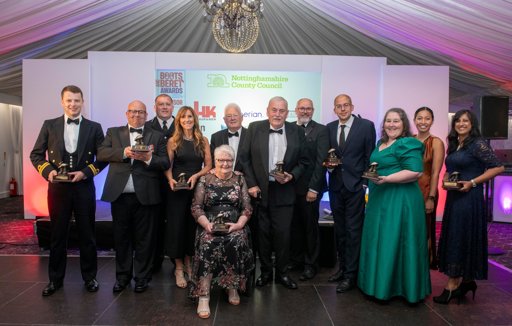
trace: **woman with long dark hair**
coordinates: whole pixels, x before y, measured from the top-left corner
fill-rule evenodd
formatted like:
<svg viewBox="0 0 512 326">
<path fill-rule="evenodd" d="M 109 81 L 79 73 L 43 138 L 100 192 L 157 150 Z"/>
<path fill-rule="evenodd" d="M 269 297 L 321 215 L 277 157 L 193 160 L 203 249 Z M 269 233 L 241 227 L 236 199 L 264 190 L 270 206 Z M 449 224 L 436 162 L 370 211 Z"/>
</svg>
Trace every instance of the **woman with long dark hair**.
<svg viewBox="0 0 512 326">
<path fill-rule="evenodd" d="M 434 112 L 429 108 L 425 106 L 416 110 L 414 117 L 414 122 L 418 132 L 414 137 L 422 142 L 424 146 L 423 160 L 424 168 L 422 176 L 418 179 L 418 183 L 423 194 L 425 205 L 425 211 L 427 230 L 427 237 L 429 253 L 430 269 L 437 269 L 436 236 L 436 214 L 438 199 L 438 187 L 440 171 L 443 165 L 445 154 L 445 149 L 443 141 L 429 132 L 434 121 Z"/>
<path fill-rule="evenodd" d="M 175 117 L 175 131 L 172 137 L 168 140 L 167 149 L 171 166 L 165 173 L 169 182 L 170 190 L 167 198 L 168 202 L 166 215 L 167 219 L 165 242 L 166 253 L 175 263 L 175 269 L 176 285 L 181 288 L 185 288 L 187 284 L 185 273 L 190 277 L 192 273 L 191 264 L 191 258 L 194 253 L 195 222 L 191 214 L 191 206 L 195 186 L 200 177 L 206 174 L 212 167 L 210 148 L 207 138 L 202 135 L 197 115 L 192 107 L 182 106 Z M 189 188 L 183 189 L 177 189 L 177 181 L 181 173 L 185 174 L 184 178 Z"/>
<path fill-rule="evenodd" d="M 498 160 L 489 144 L 481 137 L 477 119 L 473 112 L 469 110 L 460 110 L 454 116 L 451 123 L 451 129 L 448 136 L 448 148 L 445 162 L 446 168 L 445 181 L 454 172 L 459 172 L 460 188 L 455 190 L 449 190 L 447 194 L 438 251 L 439 261 L 439 271 L 445 274 L 449 277 L 442 294 L 433 298 L 434 302 L 447 305 L 453 298 L 462 299 L 468 291 L 472 291 L 474 297 L 477 287 L 475 280 L 487 279 L 487 252 L 487 222 L 484 210 L 483 184 L 505 170 Z"/>
</svg>

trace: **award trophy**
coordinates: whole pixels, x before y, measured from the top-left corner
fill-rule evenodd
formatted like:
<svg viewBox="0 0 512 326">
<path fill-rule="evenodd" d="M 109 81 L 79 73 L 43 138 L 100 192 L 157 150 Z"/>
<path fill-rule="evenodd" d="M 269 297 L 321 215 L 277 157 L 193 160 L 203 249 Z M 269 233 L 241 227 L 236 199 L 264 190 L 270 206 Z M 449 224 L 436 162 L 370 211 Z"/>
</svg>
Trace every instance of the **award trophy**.
<svg viewBox="0 0 512 326">
<path fill-rule="evenodd" d="M 226 213 L 220 212 L 215 218 L 213 222 L 212 233 L 216 235 L 224 235 L 228 233 L 229 229 L 229 225 L 226 224 L 224 220 L 225 214 Z"/>
<path fill-rule="evenodd" d="M 460 173 L 456 171 L 455 171 L 451 173 L 450 172 L 448 179 L 448 180 L 443 181 L 443 188 L 445 188 L 447 190 L 459 190 L 463 186 L 459 179 Z"/>
<path fill-rule="evenodd" d="M 137 152 L 149 152 L 150 150 L 149 146 L 145 145 L 143 142 L 143 137 L 142 135 L 138 135 L 135 139 L 136 144 L 131 147 L 132 151 Z"/>
<path fill-rule="evenodd" d="M 275 168 L 269 172 L 270 175 L 275 176 L 284 176 L 284 172 L 283 167 L 284 167 L 284 163 L 283 161 L 279 161 L 275 164 Z"/>
<path fill-rule="evenodd" d="M 59 169 L 58 173 L 53 179 L 54 182 L 72 182 L 72 176 L 68 174 L 68 164 L 64 163 L 60 163 L 58 167 Z"/>
<path fill-rule="evenodd" d="M 185 178 L 186 174 L 184 173 L 182 173 L 178 175 L 178 179 L 176 185 L 174 186 L 174 190 L 190 190 L 190 187 Z"/>
<path fill-rule="evenodd" d="M 336 153 L 334 152 L 337 151 L 333 148 L 331 148 L 328 152 L 328 157 L 323 161 L 322 165 L 325 167 L 329 169 L 333 169 L 337 167 L 337 166 L 341 164 L 341 159 L 337 157 Z"/>
<path fill-rule="evenodd" d="M 367 171 L 364 172 L 362 177 L 370 180 L 374 181 L 374 182 L 379 180 L 379 176 L 377 172 L 377 169 L 378 163 L 374 162 L 372 163 L 371 163 Z"/>
</svg>

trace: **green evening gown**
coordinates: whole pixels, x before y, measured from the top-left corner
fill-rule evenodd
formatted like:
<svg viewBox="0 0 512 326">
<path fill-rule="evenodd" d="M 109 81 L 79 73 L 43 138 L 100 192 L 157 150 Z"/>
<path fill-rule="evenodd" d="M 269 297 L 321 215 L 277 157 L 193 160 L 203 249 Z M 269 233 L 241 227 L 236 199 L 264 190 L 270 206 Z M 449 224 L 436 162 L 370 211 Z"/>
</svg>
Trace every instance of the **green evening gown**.
<svg viewBox="0 0 512 326">
<path fill-rule="evenodd" d="M 358 277 L 358 285 L 363 292 L 380 300 L 387 300 L 396 296 L 401 296 L 411 303 L 418 302 L 431 293 L 431 288 L 426 233 L 424 200 L 417 181 L 407 183 L 386 183 L 379 186 L 370 181 L 369 197 L 363 229 L 360 262 Z M 382 176 L 389 175 L 402 170 L 409 170 L 419 172 L 423 170 L 422 154 L 423 150 L 422 142 L 410 137 L 398 139 L 389 147 L 379 151 L 379 144 L 373 152 L 370 161 L 378 163 L 377 173 Z"/>
</svg>

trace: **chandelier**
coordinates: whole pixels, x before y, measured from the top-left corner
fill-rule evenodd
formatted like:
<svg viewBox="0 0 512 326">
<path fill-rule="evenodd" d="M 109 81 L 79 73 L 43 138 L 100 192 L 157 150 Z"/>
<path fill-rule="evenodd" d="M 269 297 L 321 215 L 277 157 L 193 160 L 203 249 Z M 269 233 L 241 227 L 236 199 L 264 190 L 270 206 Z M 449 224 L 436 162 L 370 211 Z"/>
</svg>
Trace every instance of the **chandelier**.
<svg viewBox="0 0 512 326">
<path fill-rule="evenodd" d="M 254 45 L 259 35 L 259 18 L 262 14 L 263 8 L 262 0 L 198 0 L 204 6 L 204 15 L 207 20 L 211 22 L 213 35 L 217 43 L 225 50 L 229 52 L 236 53 L 244 52 Z"/>
</svg>

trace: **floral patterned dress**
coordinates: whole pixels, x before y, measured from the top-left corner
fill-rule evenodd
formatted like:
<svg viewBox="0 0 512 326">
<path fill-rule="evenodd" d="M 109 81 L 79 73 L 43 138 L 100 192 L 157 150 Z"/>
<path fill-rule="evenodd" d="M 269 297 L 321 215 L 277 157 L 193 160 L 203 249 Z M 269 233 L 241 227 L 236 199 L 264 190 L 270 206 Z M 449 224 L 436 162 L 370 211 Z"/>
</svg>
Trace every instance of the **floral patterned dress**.
<svg viewBox="0 0 512 326">
<path fill-rule="evenodd" d="M 207 233 L 202 227 L 197 228 L 195 247 L 195 255 L 193 261 L 193 274 L 192 281 L 195 285 L 192 296 L 199 296 L 208 295 L 210 290 L 203 285 L 203 279 L 212 277 L 211 283 L 226 289 L 234 288 L 245 292 L 248 277 L 255 266 L 248 225 L 242 229 L 225 235 L 216 235 Z M 192 214 L 195 220 L 204 215 L 212 222 L 221 211 L 229 218 L 225 222 L 236 222 L 239 216 L 244 215 L 249 218 L 252 213 L 252 209 L 245 179 L 236 171 L 228 180 L 220 179 L 214 174 L 208 174 L 200 178 L 195 190 L 192 206 Z"/>
</svg>

